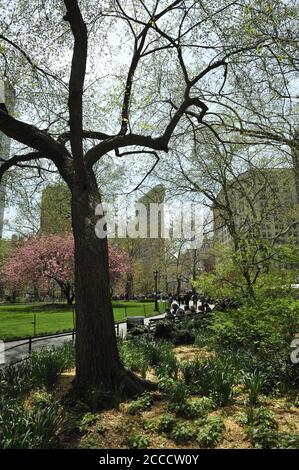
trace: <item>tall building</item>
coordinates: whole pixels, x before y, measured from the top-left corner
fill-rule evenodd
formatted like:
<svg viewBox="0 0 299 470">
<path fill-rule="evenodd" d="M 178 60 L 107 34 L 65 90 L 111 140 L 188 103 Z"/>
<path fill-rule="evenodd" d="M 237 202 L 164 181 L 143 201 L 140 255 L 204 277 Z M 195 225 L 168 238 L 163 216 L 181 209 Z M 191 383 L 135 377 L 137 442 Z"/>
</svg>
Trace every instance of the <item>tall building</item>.
<svg viewBox="0 0 299 470">
<path fill-rule="evenodd" d="M 138 239 L 137 244 L 137 255 L 138 259 L 148 266 L 150 266 L 157 269 L 160 266 L 155 266 L 158 260 L 163 256 L 164 250 L 164 238 L 162 238 L 161 229 L 163 225 L 163 212 L 158 214 L 157 227 L 157 234 L 156 238 L 151 238 L 150 225 L 150 204 L 161 204 L 164 202 L 165 194 L 165 189 L 163 185 L 157 185 L 138 200 L 137 203 L 140 203 L 144 205 L 147 211 L 147 238 L 142 239 Z"/>
<path fill-rule="evenodd" d="M 0 80 L 0 105 L 2 109 L 11 114 L 13 114 L 15 100 L 15 96 L 13 88 L 9 84 L 9 83 L 1 79 Z M 0 165 L 2 164 L 1 162 L 9 158 L 10 148 L 10 140 L 5 134 L 0 131 Z M 3 232 L 4 212 L 5 208 L 5 204 L 6 188 L 5 181 L 3 178 L 0 187 L 0 238 L 2 238 Z"/>
<path fill-rule="evenodd" d="M 71 196 L 70 191 L 65 183 L 59 183 L 50 185 L 42 191 L 41 208 L 40 228 L 40 232 L 44 234 L 51 234 L 71 231 L 72 226 L 71 221 Z"/>
<path fill-rule="evenodd" d="M 244 172 L 237 178 L 229 182 L 226 187 L 220 191 L 213 209 L 214 231 L 214 241 L 227 245 L 231 242 L 229 227 L 233 223 L 237 231 L 245 237 L 257 235 L 260 239 L 269 240 L 282 244 L 290 242 L 290 237 L 299 245 L 299 224 L 293 224 L 298 218 L 298 195 L 296 189 L 296 180 L 293 168 L 275 168 L 271 169 L 254 169 Z"/>
</svg>

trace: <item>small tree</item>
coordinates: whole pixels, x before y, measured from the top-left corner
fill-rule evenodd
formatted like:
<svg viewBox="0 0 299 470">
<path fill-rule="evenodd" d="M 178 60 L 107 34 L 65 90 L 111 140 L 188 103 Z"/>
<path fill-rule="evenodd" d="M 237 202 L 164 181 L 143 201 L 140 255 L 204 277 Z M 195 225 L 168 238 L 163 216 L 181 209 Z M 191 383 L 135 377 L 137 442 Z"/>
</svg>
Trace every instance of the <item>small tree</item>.
<svg viewBox="0 0 299 470">
<path fill-rule="evenodd" d="M 74 282 L 74 240 L 72 234 L 53 235 L 37 237 L 33 237 L 19 245 L 12 253 L 10 257 L 3 267 L 2 272 L 9 286 L 15 291 L 29 285 L 37 289 L 48 290 L 52 281 L 56 282 L 59 286 L 66 299 L 67 303 L 71 305 L 75 297 Z M 110 286 L 113 287 L 128 270 L 128 265 L 126 257 L 121 249 L 113 246 L 109 246 L 109 258 Z"/>
</svg>

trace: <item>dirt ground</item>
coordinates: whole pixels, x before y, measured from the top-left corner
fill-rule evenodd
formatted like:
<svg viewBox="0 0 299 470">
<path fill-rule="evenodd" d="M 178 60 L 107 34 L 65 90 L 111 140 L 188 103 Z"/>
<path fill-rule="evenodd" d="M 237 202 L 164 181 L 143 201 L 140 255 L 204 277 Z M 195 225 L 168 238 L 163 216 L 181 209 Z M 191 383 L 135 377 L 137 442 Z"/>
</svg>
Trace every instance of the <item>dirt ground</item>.
<svg viewBox="0 0 299 470">
<path fill-rule="evenodd" d="M 83 430 L 82 434 L 72 436 L 67 443 L 68 447 L 115 449 L 123 449 L 128 448 L 128 436 L 137 433 L 149 438 L 149 448 L 158 449 L 162 448 L 171 449 L 190 449 L 199 448 L 196 443 L 185 445 L 178 445 L 165 435 L 154 430 L 154 424 L 163 414 L 170 414 L 167 410 L 167 400 L 157 399 L 149 410 L 133 416 L 125 412 L 129 403 L 122 403 L 118 409 L 99 412 L 92 423 Z M 244 409 L 244 397 L 240 393 L 232 405 L 221 408 L 211 414 L 222 416 L 225 427 L 222 442 L 215 448 L 228 449 L 234 449 L 253 448 L 246 436 L 244 428 L 240 423 L 239 417 Z M 299 435 L 299 408 L 292 406 L 285 398 L 271 399 L 265 397 L 265 406 L 274 412 L 279 426 L 279 431 Z M 189 346 L 179 346 L 174 349 L 177 356 L 180 361 L 197 358 L 207 357 L 212 354 L 194 345 Z M 57 390 L 60 399 L 71 386 L 75 373 L 75 369 L 61 374 L 59 380 Z M 147 373 L 147 379 L 156 380 L 152 370 Z"/>
</svg>

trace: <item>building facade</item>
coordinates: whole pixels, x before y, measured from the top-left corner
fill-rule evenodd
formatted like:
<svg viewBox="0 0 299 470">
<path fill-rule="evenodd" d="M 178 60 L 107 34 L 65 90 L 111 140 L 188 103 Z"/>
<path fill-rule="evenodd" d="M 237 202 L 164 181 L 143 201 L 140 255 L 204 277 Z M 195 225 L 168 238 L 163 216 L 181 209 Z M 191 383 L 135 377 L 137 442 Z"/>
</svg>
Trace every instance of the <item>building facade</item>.
<svg viewBox="0 0 299 470">
<path fill-rule="evenodd" d="M 219 193 L 213 207 L 214 241 L 226 245 L 232 242 L 231 231 L 234 230 L 245 238 L 255 237 L 280 244 L 292 242 L 299 244 L 299 224 L 296 223 L 299 213 L 298 209 L 299 205 L 298 193 L 296 189 L 296 179 L 294 170 L 290 168 L 275 168 L 271 169 L 254 169 L 243 173 L 237 178 L 229 182 Z"/>
</svg>

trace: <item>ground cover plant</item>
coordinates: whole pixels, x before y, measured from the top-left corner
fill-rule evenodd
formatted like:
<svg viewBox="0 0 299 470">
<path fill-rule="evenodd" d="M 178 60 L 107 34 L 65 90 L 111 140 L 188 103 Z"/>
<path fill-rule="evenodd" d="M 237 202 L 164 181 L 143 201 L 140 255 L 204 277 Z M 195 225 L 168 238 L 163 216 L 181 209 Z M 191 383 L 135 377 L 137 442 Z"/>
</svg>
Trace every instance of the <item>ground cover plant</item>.
<svg viewBox="0 0 299 470">
<path fill-rule="evenodd" d="M 298 327 L 298 303 L 293 301 L 286 304 L 284 300 L 277 303 L 277 310 L 267 301 L 257 309 L 252 306 L 243 306 L 232 311 L 214 313 L 201 321 L 192 319 L 176 324 L 163 321 L 163 327 L 142 328 L 137 335 L 131 335 L 126 339 L 118 339 L 118 347 L 123 365 L 145 379 L 156 383 L 157 390 L 143 394 L 125 402 L 120 389 L 109 395 L 99 388 L 90 391 L 85 400 L 76 396 L 72 384 L 74 377 L 74 349 L 72 343 L 33 354 L 30 359 L 14 366 L 0 370 L 0 447 L 5 448 L 51 448 L 55 447 L 104 448 L 158 448 L 299 448 L 298 366 L 290 361 L 290 341 Z M 178 344 L 174 337 L 177 331 L 185 330 L 189 327 L 194 337 L 194 344 Z M 171 336 L 159 335 L 168 328 L 172 332 Z M 259 338 L 259 342 L 253 340 L 254 334 Z"/>
</svg>

